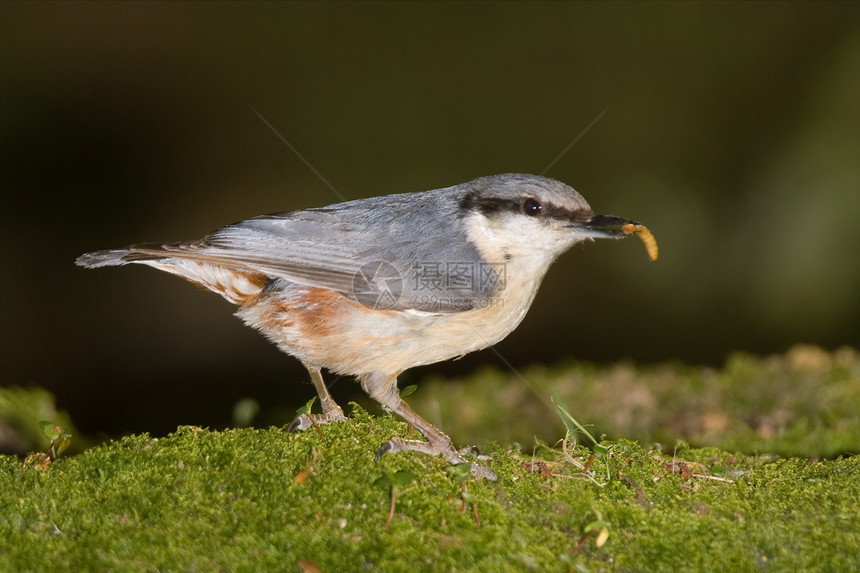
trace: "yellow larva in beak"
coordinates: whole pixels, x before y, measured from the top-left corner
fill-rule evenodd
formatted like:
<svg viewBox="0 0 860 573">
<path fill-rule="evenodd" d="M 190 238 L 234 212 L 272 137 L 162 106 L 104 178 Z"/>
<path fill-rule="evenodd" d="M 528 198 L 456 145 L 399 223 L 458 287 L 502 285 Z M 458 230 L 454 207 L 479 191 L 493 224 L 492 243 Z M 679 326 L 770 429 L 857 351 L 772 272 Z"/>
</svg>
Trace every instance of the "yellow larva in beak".
<svg viewBox="0 0 860 573">
<path fill-rule="evenodd" d="M 621 228 L 622 232 L 627 235 L 637 233 L 639 237 L 642 241 L 646 248 L 649 258 L 653 261 L 658 258 L 658 247 L 656 239 L 650 231 L 644 225 L 636 224 L 624 224 Z"/>
</svg>

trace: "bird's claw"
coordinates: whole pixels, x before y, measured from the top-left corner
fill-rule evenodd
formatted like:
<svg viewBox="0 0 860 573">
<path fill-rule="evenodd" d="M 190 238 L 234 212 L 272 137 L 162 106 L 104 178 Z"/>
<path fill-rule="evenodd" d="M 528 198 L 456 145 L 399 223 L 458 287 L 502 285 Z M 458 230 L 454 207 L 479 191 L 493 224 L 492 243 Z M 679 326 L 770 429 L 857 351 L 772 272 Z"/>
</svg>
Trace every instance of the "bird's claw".
<svg viewBox="0 0 860 573">
<path fill-rule="evenodd" d="M 346 420 L 347 418 L 338 406 L 337 410 L 333 410 L 319 414 L 302 414 L 295 418 L 286 428 L 287 432 L 301 431 L 316 425 L 322 425 L 334 422 Z"/>
<path fill-rule="evenodd" d="M 466 453 L 477 453 L 477 448 L 466 448 L 460 452 L 455 450 L 448 445 L 435 445 L 428 442 L 413 440 L 406 440 L 396 437 L 382 444 L 376 453 L 374 459 L 377 460 L 387 453 L 395 453 L 403 451 L 416 451 L 431 455 L 442 455 L 453 465 L 464 463 L 470 463 L 471 467 L 471 473 L 475 476 L 484 478 L 493 481 L 497 480 L 496 474 L 488 467 L 469 462 L 462 457 L 461 452 Z"/>
</svg>

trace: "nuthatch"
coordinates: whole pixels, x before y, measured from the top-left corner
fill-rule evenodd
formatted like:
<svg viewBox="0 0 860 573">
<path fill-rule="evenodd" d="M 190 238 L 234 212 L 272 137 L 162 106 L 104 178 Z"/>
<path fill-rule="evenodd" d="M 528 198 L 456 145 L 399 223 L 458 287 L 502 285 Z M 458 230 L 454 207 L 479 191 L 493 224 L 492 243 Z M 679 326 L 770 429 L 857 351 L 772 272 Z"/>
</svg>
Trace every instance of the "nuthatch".
<svg viewBox="0 0 860 573">
<path fill-rule="evenodd" d="M 524 318 L 551 263 L 574 244 L 589 238 L 621 238 L 637 232 L 646 244 L 652 259 L 656 257 L 656 241 L 643 225 L 618 217 L 594 214 L 582 196 L 562 182 L 534 175 L 507 174 L 484 177 L 449 188 L 360 199 L 320 208 L 255 217 L 219 229 L 201 239 L 189 242 L 136 244 L 124 249 L 90 252 L 76 259 L 78 265 L 90 268 L 140 263 L 177 275 L 216 292 L 239 307 L 236 315 L 306 366 L 320 399 L 322 414 L 302 414 L 292 423 L 291 430 L 346 419 L 341 409 L 330 396 L 320 372 L 324 368 L 339 375 L 355 375 L 368 395 L 418 429 L 428 441 L 391 438 L 376 454 L 412 450 L 445 456 L 452 464 L 464 462 L 448 437 L 408 407 L 399 396 L 396 377 L 408 368 L 449 360 L 492 345 L 506 337 Z M 492 478 L 490 469 L 473 465 L 474 473 Z"/>
</svg>

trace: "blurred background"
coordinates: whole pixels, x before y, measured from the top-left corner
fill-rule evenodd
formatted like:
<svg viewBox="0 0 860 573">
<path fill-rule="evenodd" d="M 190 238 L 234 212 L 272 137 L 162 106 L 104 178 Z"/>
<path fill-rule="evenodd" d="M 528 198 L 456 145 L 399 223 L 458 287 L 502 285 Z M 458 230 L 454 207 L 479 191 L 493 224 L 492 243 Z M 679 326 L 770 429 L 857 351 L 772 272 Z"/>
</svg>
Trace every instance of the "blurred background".
<svg viewBox="0 0 860 573">
<path fill-rule="evenodd" d="M 574 248 L 553 266 L 528 317 L 496 350 L 516 368 L 574 360 L 609 364 L 624 359 L 646 364 L 667 361 L 720 365 L 731 351 L 780 352 L 801 341 L 831 348 L 860 342 L 860 3 L 220 3 L 3 3 L 0 9 L 0 172 L 3 261 L 2 385 L 45 387 L 86 434 L 165 433 L 184 423 L 223 428 L 238 400 L 250 397 L 262 406 L 261 420 L 282 423 L 314 394 L 304 369 L 234 317 L 231 305 L 178 279 L 144 267 L 86 271 L 73 265 L 79 253 L 137 242 L 193 239 L 227 223 L 259 214 L 321 206 L 340 200 L 445 187 L 491 173 L 543 173 L 576 187 L 598 212 L 622 215 L 646 223 L 660 242 L 660 260 L 652 264 L 639 241 L 599 242 Z M 408 371 L 401 384 L 433 375 L 461 376 L 490 363 L 506 368 L 489 349 L 456 361 Z M 357 384 L 340 379 L 332 392 L 342 403 L 354 397 Z"/>
</svg>

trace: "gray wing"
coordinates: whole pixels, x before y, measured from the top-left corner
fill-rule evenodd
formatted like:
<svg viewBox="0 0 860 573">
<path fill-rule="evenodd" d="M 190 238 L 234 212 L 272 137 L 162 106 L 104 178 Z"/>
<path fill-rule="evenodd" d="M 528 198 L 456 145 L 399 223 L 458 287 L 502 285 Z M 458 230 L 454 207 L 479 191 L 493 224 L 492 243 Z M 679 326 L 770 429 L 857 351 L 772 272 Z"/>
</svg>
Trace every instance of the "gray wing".
<svg viewBox="0 0 860 573">
<path fill-rule="evenodd" d="M 483 263 L 477 250 L 467 239 L 457 200 L 461 194 L 456 187 L 433 191 L 378 197 L 334 205 L 330 207 L 256 217 L 219 229 L 198 241 L 157 245 L 136 245 L 125 250 L 90 254 L 90 260 L 79 263 L 88 266 L 150 261 L 155 258 L 188 260 L 254 273 L 299 284 L 330 289 L 363 303 L 393 309 L 411 309 L 432 312 L 457 312 L 478 307 L 499 288 L 499 277 Z M 106 262 L 107 253 L 121 254 L 122 261 Z"/>
</svg>

